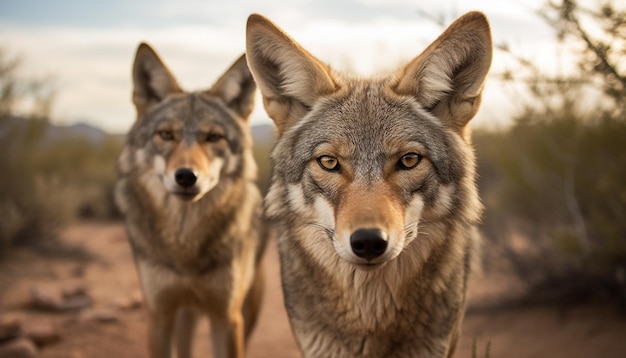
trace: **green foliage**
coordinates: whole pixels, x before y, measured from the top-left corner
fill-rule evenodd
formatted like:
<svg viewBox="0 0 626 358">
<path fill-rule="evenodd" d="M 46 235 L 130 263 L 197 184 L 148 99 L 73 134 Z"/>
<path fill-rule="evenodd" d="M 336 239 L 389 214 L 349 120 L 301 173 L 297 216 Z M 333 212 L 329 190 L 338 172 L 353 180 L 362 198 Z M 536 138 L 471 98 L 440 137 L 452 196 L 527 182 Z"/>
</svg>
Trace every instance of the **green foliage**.
<svg viewBox="0 0 626 358">
<path fill-rule="evenodd" d="M 47 120 L 54 96 L 54 89 L 49 80 L 24 78 L 19 72 L 20 59 L 11 58 L 0 47 L 0 171 L 0 221 L 0 251 L 12 245 L 33 243 L 53 236 L 58 227 L 80 217 L 110 218 L 116 215 L 112 197 L 112 190 L 115 178 L 115 162 L 122 145 L 120 138 L 107 138 L 100 142 L 91 142 L 83 138 L 63 136 L 53 140 L 47 134 L 52 127 Z"/>
<path fill-rule="evenodd" d="M 479 358 L 477 348 L 477 340 L 474 336 L 474 338 L 472 341 L 472 358 Z M 491 343 L 489 340 L 486 345 L 485 351 L 484 358 L 489 358 L 490 356 Z"/>
<path fill-rule="evenodd" d="M 258 177 L 257 184 L 262 194 L 265 195 L 269 189 L 271 177 L 271 170 L 270 157 L 273 146 L 273 137 L 272 140 L 268 141 L 255 140 L 254 147 L 254 158 L 257 165 L 258 171 Z"/>
<path fill-rule="evenodd" d="M 28 158 L 18 158 L 17 152 L 22 148 L 21 143 L 10 143 L 7 138 L 13 133 L 13 128 L 6 129 L 7 119 L 3 119 L 4 128 L 9 133 L 0 142 L 0 152 L 4 154 L 0 155 L 0 166 L 4 173 L 0 177 L 0 213 L 3 223 L 0 227 L 0 249 L 14 242 L 19 237 L 28 235 L 33 231 L 39 232 L 45 230 L 46 223 L 51 221 L 46 212 L 44 196 L 40 197 L 38 191 L 41 187 L 40 183 L 36 184 L 34 179 L 31 175 L 31 171 L 28 167 Z M 36 126 L 35 122 L 30 125 Z"/>
<path fill-rule="evenodd" d="M 20 119 L 9 123 L 6 119 L 1 127 L 4 132 L 0 144 L 0 164 L 4 174 L 0 176 L 0 213 L 3 223 L 0 227 L 0 248 L 15 244 L 30 244 L 35 239 L 52 235 L 58 227 L 78 218 L 93 218 L 110 219 L 117 215 L 112 196 L 113 187 L 115 180 L 115 163 L 122 144 L 121 139 L 113 137 L 105 139 L 102 143 L 90 142 L 86 139 L 69 137 L 50 142 L 44 140 L 49 125 L 45 122 L 31 119 Z"/>
<path fill-rule="evenodd" d="M 615 271 L 626 259 L 626 136 L 626 74 L 622 59 L 625 53 L 626 35 L 625 11 L 618 8 L 609 0 L 582 8 L 576 0 L 550 0 L 538 14 L 555 29 L 564 48 L 575 49 L 579 71 L 568 75 L 546 73 L 531 60 L 517 56 L 504 44 L 498 47 L 516 60 L 517 67 L 499 76 L 506 82 L 524 84 L 530 96 L 523 105 L 523 109 L 510 128 L 500 132 L 478 131 L 474 137 L 479 160 L 480 186 L 486 208 L 484 231 L 503 255 L 507 257 L 520 277 L 536 287 L 552 287 L 558 296 L 559 285 L 587 293 L 600 288 L 619 293 L 626 302 L 626 286 L 616 280 Z M 517 94 L 512 99 L 519 102 L 521 97 Z M 600 91 L 604 96 L 592 96 Z"/>
<path fill-rule="evenodd" d="M 521 251 L 509 246 L 508 250 L 522 278 L 533 281 L 555 278 L 565 273 L 570 274 L 574 271 L 588 275 L 604 275 L 609 273 L 614 263 L 626 257 L 626 141 L 626 122 L 623 118 L 601 113 L 598 118 L 588 118 L 564 111 L 549 118 L 533 112 L 523 114 L 511 128 L 503 132 L 479 132 L 474 136 L 479 158 L 480 185 L 484 195 L 486 207 L 485 231 L 495 240 L 505 244 L 509 232 L 520 233 L 529 240 L 530 249 Z"/>
<path fill-rule="evenodd" d="M 492 73 L 492 76 L 509 85 L 516 91 L 520 90 L 520 84 L 526 89 L 515 94 L 514 101 L 528 113 L 539 113 L 541 117 L 549 117 L 562 111 L 577 115 L 581 113 L 580 106 L 585 105 L 597 112 L 609 112 L 613 117 L 623 118 L 626 114 L 626 63 L 623 59 L 626 54 L 626 9 L 623 3 L 611 0 L 605 0 L 594 3 L 585 1 L 583 6 L 576 0 L 546 0 L 545 5 L 536 12 L 557 34 L 558 44 L 555 49 L 558 54 L 564 53 L 576 56 L 573 62 L 577 65 L 577 71 L 569 72 L 567 68 L 550 73 L 546 72 L 544 66 L 531 59 L 518 55 L 505 43 L 496 45 L 497 49 L 512 60 L 513 66 L 499 73 Z"/>
<path fill-rule="evenodd" d="M 578 79 L 594 85 L 603 91 L 614 102 L 616 110 L 624 113 L 626 109 L 626 67 L 623 60 L 626 50 L 626 9 L 615 4 L 618 1 L 604 0 L 593 5 L 583 6 L 576 0 L 553 0 L 548 2 L 538 14 L 557 31 L 559 40 L 564 43 L 568 43 L 577 49 L 578 61 L 580 72 Z"/>
</svg>

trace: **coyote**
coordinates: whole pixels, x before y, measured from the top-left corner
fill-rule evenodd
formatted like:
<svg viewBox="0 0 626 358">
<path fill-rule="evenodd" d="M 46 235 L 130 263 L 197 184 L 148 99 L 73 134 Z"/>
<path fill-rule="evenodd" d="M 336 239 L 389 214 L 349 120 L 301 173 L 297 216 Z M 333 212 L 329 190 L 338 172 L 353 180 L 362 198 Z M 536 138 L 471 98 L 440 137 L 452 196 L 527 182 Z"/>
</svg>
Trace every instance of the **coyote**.
<svg viewBox="0 0 626 358">
<path fill-rule="evenodd" d="M 266 239 L 262 218 L 262 198 L 255 184 L 256 168 L 252 154 L 251 136 L 247 119 L 253 108 L 256 86 L 247 66 L 245 56 L 241 56 L 208 91 L 184 92 L 170 71 L 150 46 L 142 43 L 138 48 L 133 68 L 133 100 L 137 113 L 137 119 L 129 133 L 118 163 L 119 178 L 115 189 L 116 203 L 125 217 L 128 234 L 149 314 L 149 351 L 151 357 L 170 357 L 174 334 L 179 358 L 190 357 L 194 328 L 199 313 L 208 315 L 211 323 L 212 345 L 215 357 L 243 357 L 245 341 L 255 324 L 263 290 L 262 271 L 260 265 Z"/>
<path fill-rule="evenodd" d="M 271 187 L 265 200 L 266 217 L 278 226 L 278 241 L 285 302 L 292 330 L 305 357 L 450 357 L 455 350 L 466 302 L 466 292 L 471 263 L 475 260 L 480 237 L 476 228 L 482 209 L 475 183 L 475 161 L 468 124 L 479 108 L 482 90 L 492 57 L 490 28 L 484 14 L 471 12 L 458 19 L 434 42 L 405 66 L 389 76 L 375 79 L 359 79 L 336 72 L 314 57 L 269 20 L 258 14 L 250 15 L 247 24 L 246 47 L 249 66 L 262 94 L 265 110 L 275 123 L 279 137 L 271 156 L 273 169 Z"/>
</svg>

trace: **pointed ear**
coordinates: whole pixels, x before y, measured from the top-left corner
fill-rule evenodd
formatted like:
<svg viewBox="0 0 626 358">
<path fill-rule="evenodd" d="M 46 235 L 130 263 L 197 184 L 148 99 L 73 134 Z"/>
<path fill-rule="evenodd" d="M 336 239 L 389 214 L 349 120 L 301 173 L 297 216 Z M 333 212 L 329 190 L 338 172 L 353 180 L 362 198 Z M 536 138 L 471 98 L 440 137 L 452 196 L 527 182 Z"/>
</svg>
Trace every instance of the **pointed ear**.
<svg viewBox="0 0 626 358">
<path fill-rule="evenodd" d="M 330 69 L 310 54 L 269 20 L 260 15 L 254 14 L 248 18 L 247 24 L 246 47 L 248 63 L 261 92 L 266 112 L 274 121 L 280 135 L 305 115 L 321 97 L 335 92 L 339 87 Z"/>
<path fill-rule="evenodd" d="M 133 100 L 139 117 L 145 113 L 150 107 L 164 99 L 168 95 L 172 93 L 178 93 L 182 91 L 176 80 L 167 67 L 152 48 L 145 43 L 141 43 L 137 50 L 133 67 Z"/>
<path fill-rule="evenodd" d="M 460 132 L 475 115 L 479 107 L 483 85 L 491 63 L 492 55 L 492 45 L 490 29 L 486 17 L 480 12 L 470 12 L 457 20 L 436 40 L 422 53 L 396 74 L 395 79 L 392 83 L 391 89 L 398 94 L 414 97 L 422 106 L 430 111 L 448 126 Z"/>
<path fill-rule="evenodd" d="M 218 97 L 222 99 L 226 105 L 243 118 L 247 119 L 254 107 L 254 97 L 256 89 L 256 85 L 247 65 L 246 56 L 242 55 L 218 80 L 206 94 Z"/>
</svg>

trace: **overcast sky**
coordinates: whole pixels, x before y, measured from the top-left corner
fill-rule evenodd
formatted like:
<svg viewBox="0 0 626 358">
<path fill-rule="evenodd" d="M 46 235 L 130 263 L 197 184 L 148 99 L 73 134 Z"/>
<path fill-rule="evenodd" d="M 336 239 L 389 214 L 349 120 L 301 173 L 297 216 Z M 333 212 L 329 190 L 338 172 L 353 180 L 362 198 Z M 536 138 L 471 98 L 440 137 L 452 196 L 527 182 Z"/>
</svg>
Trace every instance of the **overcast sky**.
<svg viewBox="0 0 626 358">
<path fill-rule="evenodd" d="M 0 48 L 23 58 L 22 70 L 29 76 L 40 77 L 53 76 L 58 92 L 52 115 L 55 123 L 69 124 L 82 121 L 115 133 L 126 132 L 136 117 L 130 99 L 131 89 L 130 68 L 138 42 L 147 41 L 153 46 L 172 70 L 183 87 L 190 90 L 207 88 L 244 51 L 246 19 L 250 13 L 257 12 L 269 17 L 318 58 L 336 69 L 366 76 L 392 71 L 418 54 L 444 30 L 422 14 L 426 13 L 442 18 L 447 25 L 461 14 L 471 10 L 480 10 L 489 17 L 495 43 L 508 43 L 520 53 L 548 66 L 560 66 L 554 63 L 554 34 L 533 12 L 544 4 L 543 0 L 313 0 L 204 0 L 98 1 L 72 0 L 0 0 Z M 488 82 L 481 110 L 475 122 L 480 125 L 499 125 L 507 122 L 515 103 L 495 80 Z M 253 116 L 253 124 L 269 123 L 259 100 Z M 506 56 L 496 51 L 492 68 L 495 73 L 506 65 Z"/>
</svg>

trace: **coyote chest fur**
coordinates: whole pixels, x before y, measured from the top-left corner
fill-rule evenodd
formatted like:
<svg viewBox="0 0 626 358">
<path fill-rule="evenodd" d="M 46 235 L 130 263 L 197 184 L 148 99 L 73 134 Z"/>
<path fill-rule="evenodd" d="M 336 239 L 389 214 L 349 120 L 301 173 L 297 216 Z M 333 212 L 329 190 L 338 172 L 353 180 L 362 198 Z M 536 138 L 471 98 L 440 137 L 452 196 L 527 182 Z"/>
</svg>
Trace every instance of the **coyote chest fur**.
<svg viewBox="0 0 626 358">
<path fill-rule="evenodd" d="M 393 75 L 377 79 L 361 79 L 345 76 L 329 69 L 268 20 L 259 15 L 253 15 L 248 19 L 247 38 L 248 63 L 263 96 L 265 109 L 276 125 L 280 137 L 272 153 L 273 176 L 270 190 L 265 200 L 266 214 L 280 229 L 279 247 L 285 302 L 291 326 L 305 357 L 447 357 L 453 354 L 461 327 L 471 263 L 475 259 L 479 237 L 476 226 L 482 212 L 475 183 L 475 161 L 467 125 L 478 109 L 484 81 L 490 65 L 492 52 L 489 25 L 481 13 L 469 13 L 458 20 L 421 54 Z"/>
<path fill-rule="evenodd" d="M 256 87 L 243 56 L 224 73 L 210 90 L 199 92 L 184 92 L 166 66 L 147 44 L 138 47 L 133 70 L 133 100 L 137 110 L 137 120 L 127 136 L 126 144 L 119 158 L 119 177 L 115 191 L 116 201 L 126 220 L 127 230 L 149 313 L 148 344 L 150 357 L 169 357 L 175 341 L 178 358 L 189 358 L 192 350 L 191 345 L 198 313 L 208 315 L 211 323 L 212 346 L 215 357 L 243 357 L 245 341 L 254 326 L 258 312 L 263 285 L 260 264 L 266 238 L 262 225 L 262 199 L 255 183 L 256 171 L 247 119 L 251 111 Z"/>
</svg>

